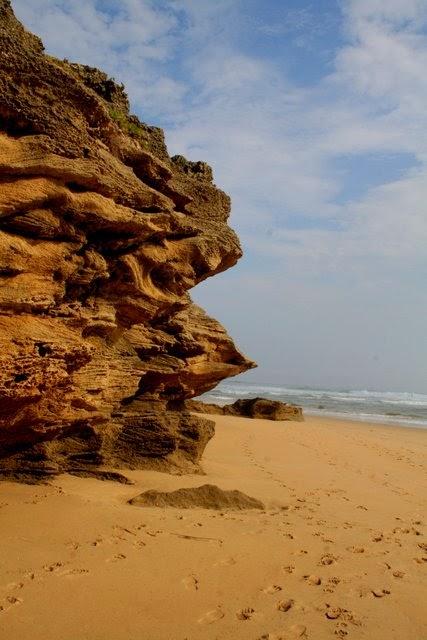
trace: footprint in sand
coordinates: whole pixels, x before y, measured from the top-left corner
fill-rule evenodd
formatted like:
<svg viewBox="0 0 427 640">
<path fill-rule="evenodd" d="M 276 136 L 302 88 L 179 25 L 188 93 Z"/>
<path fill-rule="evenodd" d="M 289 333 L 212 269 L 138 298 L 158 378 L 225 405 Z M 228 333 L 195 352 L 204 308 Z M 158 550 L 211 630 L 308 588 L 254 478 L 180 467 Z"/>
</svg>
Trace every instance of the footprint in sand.
<svg viewBox="0 0 427 640">
<path fill-rule="evenodd" d="M 338 622 L 335 629 L 334 634 L 340 638 L 344 638 L 349 635 L 347 634 L 349 633 L 347 630 L 348 625 L 344 622 Z"/>
<path fill-rule="evenodd" d="M 209 611 L 202 616 L 198 621 L 199 624 L 211 624 L 216 622 L 223 618 L 225 614 L 224 613 L 219 606 L 217 608 L 210 611 Z"/>
<path fill-rule="evenodd" d="M 96 547 L 101 545 L 104 541 L 102 538 L 99 538 L 91 542 L 91 546 L 95 546 Z"/>
<path fill-rule="evenodd" d="M 375 534 L 372 538 L 372 541 L 375 542 L 381 542 L 383 539 L 383 533 L 377 533 L 379 534 Z"/>
<path fill-rule="evenodd" d="M 313 574 L 311 575 L 305 575 L 304 578 L 307 583 L 308 584 L 314 586 L 322 585 L 321 584 L 321 578 L 318 576 Z"/>
<path fill-rule="evenodd" d="M 372 594 L 377 598 L 381 598 L 385 596 L 386 595 L 390 594 L 390 590 L 386 589 L 374 589 L 373 591 L 372 589 Z"/>
<path fill-rule="evenodd" d="M 24 583 L 22 582 L 18 582 L 20 583 L 10 583 L 5 587 L 9 590 L 12 590 L 21 589 L 24 587 Z"/>
<path fill-rule="evenodd" d="M 293 565 L 282 566 L 282 571 L 285 573 L 292 574 L 295 570 L 295 566 Z"/>
<path fill-rule="evenodd" d="M 14 606 L 21 604 L 22 604 L 23 600 L 22 599 L 12 595 L 10 595 L 5 598 L 4 603 L 3 605 L 0 605 L 0 612 L 5 612 L 7 611 Z"/>
<path fill-rule="evenodd" d="M 294 600 L 292 599 L 286 599 L 288 600 L 283 600 L 278 602 L 277 605 L 277 610 L 281 611 L 282 612 L 287 612 L 292 608 L 294 604 Z"/>
<path fill-rule="evenodd" d="M 143 547 L 147 546 L 145 542 L 142 540 L 138 540 L 134 542 L 133 545 L 137 547 Z"/>
<path fill-rule="evenodd" d="M 63 565 L 63 563 L 61 562 L 56 562 L 50 565 L 44 565 L 43 568 L 45 571 L 50 572 L 55 572 L 59 570 Z"/>
<path fill-rule="evenodd" d="M 352 547 L 348 547 L 347 550 L 353 553 L 355 553 L 360 554 L 365 552 L 365 551 L 364 547 L 358 546 L 350 546 Z"/>
<path fill-rule="evenodd" d="M 79 549 L 80 545 L 79 543 L 75 541 L 72 541 L 66 544 L 67 548 L 68 548 L 75 551 Z"/>
<path fill-rule="evenodd" d="M 272 585 L 268 587 L 262 590 L 266 594 L 272 595 L 282 590 L 282 587 L 278 585 Z"/>
<path fill-rule="evenodd" d="M 252 608 L 250 607 L 239 610 L 240 611 L 236 612 L 236 616 L 239 620 L 243 621 L 250 620 L 253 616 L 255 612 L 256 611 Z"/>
<path fill-rule="evenodd" d="M 74 568 L 62 572 L 57 575 L 69 577 L 70 576 L 85 575 L 89 574 L 89 570 L 88 569 L 78 568 Z"/>
<path fill-rule="evenodd" d="M 361 621 L 355 617 L 353 613 L 345 608 L 339 607 L 331 607 L 328 603 L 326 605 L 325 617 L 330 620 L 335 620 L 339 619 L 339 623 L 337 624 L 337 628 L 344 627 L 348 626 L 344 623 L 349 622 L 356 626 L 361 626 Z"/>
<path fill-rule="evenodd" d="M 410 533 L 410 529 L 408 528 L 399 527 L 395 527 L 392 531 L 393 534 L 408 534 Z"/>
<path fill-rule="evenodd" d="M 106 562 L 115 562 L 126 559 L 126 555 L 120 553 L 106 559 Z"/>
<path fill-rule="evenodd" d="M 401 570 L 397 570 L 393 571 L 392 575 L 397 578 L 403 578 L 405 574 L 405 572 Z"/>
<path fill-rule="evenodd" d="M 331 554 L 324 554 L 321 558 L 319 564 L 320 565 L 331 565 L 335 562 L 337 561 L 337 557 Z"/>
<path fill-rule="evenodd" d="M 199 581 L 194 575 L 190 575 L 185 578 L 182 581 L 186 589 L 191 590 L 196 590 L 196 592 L 199 588 Z"/>
<path fill-rule="evenodd" d="M 323 590 L 326 593 L 332 593 L 334 592 L 336 587 L 341 581 L 338 577 L 331 577 L 333 578 L 329 578 L 327 583 Z"/>
</svg>

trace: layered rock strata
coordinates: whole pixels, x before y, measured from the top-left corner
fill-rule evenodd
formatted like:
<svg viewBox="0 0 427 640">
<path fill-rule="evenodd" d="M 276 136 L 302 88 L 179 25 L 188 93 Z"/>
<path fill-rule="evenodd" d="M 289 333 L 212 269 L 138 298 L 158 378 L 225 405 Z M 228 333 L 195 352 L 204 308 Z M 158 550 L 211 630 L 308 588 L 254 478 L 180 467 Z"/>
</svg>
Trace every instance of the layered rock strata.
<svg viewBox="0 0 427 640">
<path fill-rule="evenodd" d="M 59 60 L 45 54 L 39 38 L 27 32 L 14 16 L 9 0 L 0 0 L 0 269 L 0 468 L 6 470 L 49 472 L 89 469 L 106 464 L 118 467 L 141 467 L 152 461 L 182 466 L 196 464 L 213 432 L 212 422 L 192 416 L 183 407 L 183 401 L 214 387 L 220 380 L 255 366 L 240 353 L 220 324 L 191 302 L 187 292 L 198 283 L 234 265 L 242 254 L 237 237 L 227 224 L 231 200 L 213 184 L 210 166 L 168 155 L 161 130 L 144 124 L 129 114 L 129 104 L 123 88 L 96 69 Z"/>
<path fill-rule="evenodd" d="M 185 403 L 186 408 L 190 411 L 207 414 L 218 415 L 225 415 L 245 417 L 278 421 L 303 421 L 303 411 L 301 407 L 278 401 L 268 399 L 258 398 L 240 399 L 236 400 L 234 403 L 222 406 L 212 403 L 205 403 L 199 400 L 187 400 Z"/>
</svg>

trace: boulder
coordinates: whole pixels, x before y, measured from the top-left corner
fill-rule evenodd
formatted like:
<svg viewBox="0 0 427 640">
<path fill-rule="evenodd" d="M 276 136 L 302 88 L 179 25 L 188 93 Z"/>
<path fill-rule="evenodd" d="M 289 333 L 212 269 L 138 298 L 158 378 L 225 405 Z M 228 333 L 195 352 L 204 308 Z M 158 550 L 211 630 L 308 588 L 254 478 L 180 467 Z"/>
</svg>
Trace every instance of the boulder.
<svg viewBox="0 0 427 640">
<path fill-rule="evenodd" d="M 265 399 L 257 397 L 249 399 L 239 399 L 232 404 L 222 406 L 204 402 L 197 400 L 188 400 L 185 404 L 187 409 L 198 413 L 224 415 L 228 415 L 279 421 L 303 421 L 303 411 L 301 407 L 296 406 L 275 400 Z"/>
</svg>

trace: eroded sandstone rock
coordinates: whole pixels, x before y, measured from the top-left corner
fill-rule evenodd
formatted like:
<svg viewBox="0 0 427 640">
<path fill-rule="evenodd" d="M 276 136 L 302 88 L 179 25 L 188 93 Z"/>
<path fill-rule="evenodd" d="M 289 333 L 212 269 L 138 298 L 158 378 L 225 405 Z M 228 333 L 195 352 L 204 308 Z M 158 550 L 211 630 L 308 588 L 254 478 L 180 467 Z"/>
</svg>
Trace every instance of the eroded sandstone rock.
<svg viewBox="0 0 427 640">
<path fill-rule="evenodd" d="M 186 400 L 185 405 L 188 410 L 199 413 L 237 416 L 278 421 L 303 421 L 303 411 L 301 407 L 278 401 L 257 397 L 259 398 L 239 399 L 231 404 L 222 406 L 211 403 L 205 403 L 199 400 Z"/>
<path fill-rule="evenodd" d="M 26 31 L 13 14 L 9 0 L 0 0 L 0 269 L 0 468 L 51 473 L 69 469 L 80 470 L 96 466 L 139 467 L 150 461 L 186 466 L 197 463 L 213 431 L 212 423 L 182 410 L 182 401 L 212 388 L 222 379 L 255 366 L 239 352 L 220 324 L 191 302 L 187 291 L 203 280 L 234 265 L 241 255 L 239 240 L 227 224 L 230 199 L 214 185 L 209 165 L 186 161 L 181 155 L 170 159 L 160 129 L 146 125 L 130 114 L 125 90 L 98 70 L 45 56 L 40 39 Z"/>
</svg>

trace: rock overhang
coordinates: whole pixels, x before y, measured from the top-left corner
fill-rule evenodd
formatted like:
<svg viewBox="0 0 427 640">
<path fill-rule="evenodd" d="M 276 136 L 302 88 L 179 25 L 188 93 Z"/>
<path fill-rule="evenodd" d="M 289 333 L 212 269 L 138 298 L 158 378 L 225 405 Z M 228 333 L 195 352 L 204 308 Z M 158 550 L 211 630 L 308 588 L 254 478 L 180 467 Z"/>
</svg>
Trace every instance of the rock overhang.
<svg viewBox="0 0 427 640">
<path fill-rule="evenodd" d="M 102 465 L 139 467 L 147 464 L 195 466 L 213 432 L 212 422 L 189 415 L 182 402 L 212 388 L 222 379 L 255 366 L 236 347 L 222 326 L 190 301 L 188 291 L 203 280 L 233 266 L 242 254 L 238 238 L 227 223 L 231 199 L 213 184 L 212 170 L 206 163 L 188 161 L 181 156 L 169 157 L 161 129 L 144 124 L 131 114 L 124 89 L 99 70 L 46 56 L 40 39 L 27 32 L 14 15 L 9 0 L 0 0 L 0 38 L 2 50 L 0 84 L 0 455 L 2 468 L 61 470 L 77 470 Z"/>
</svg>

